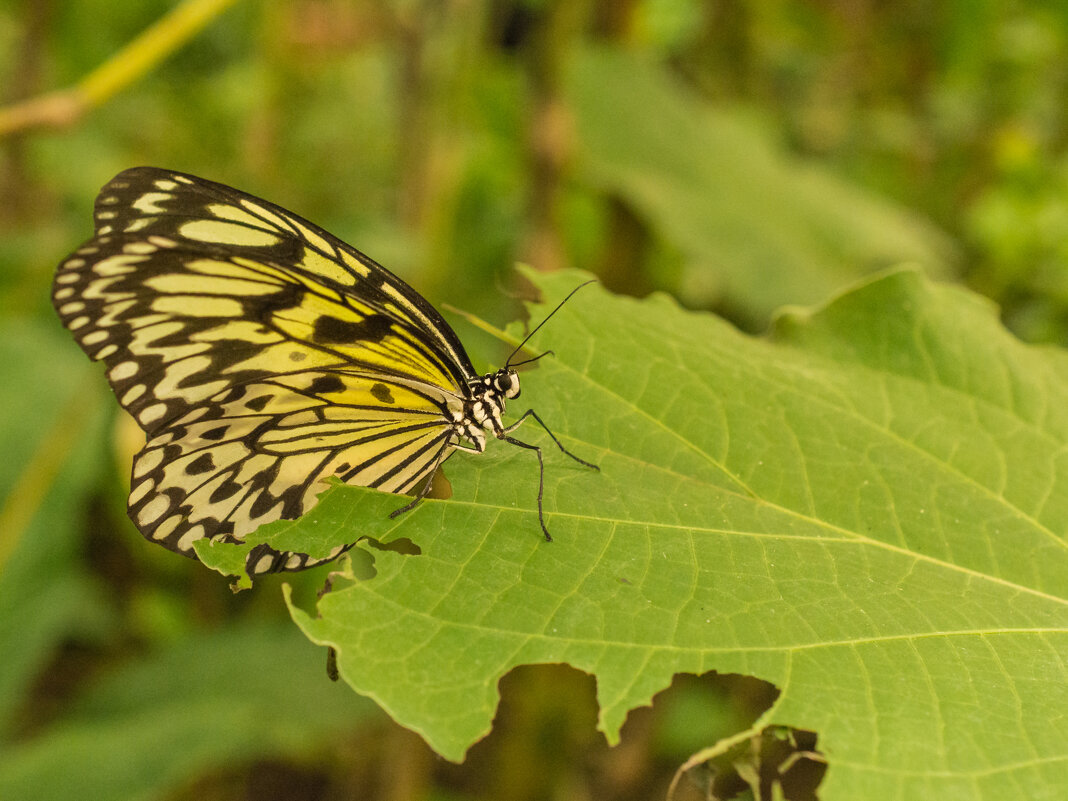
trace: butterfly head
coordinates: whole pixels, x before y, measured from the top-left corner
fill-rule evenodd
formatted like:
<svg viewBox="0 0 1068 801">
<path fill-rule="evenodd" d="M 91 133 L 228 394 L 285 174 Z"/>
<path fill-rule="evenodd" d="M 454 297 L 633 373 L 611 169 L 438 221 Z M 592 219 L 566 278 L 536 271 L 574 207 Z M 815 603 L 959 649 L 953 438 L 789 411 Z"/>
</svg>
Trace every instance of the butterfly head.
<svg viewBox="0 0 1068 801">
<path fill-rule="evenodd" d="M 520 381 L 517 373 L 515 369 L 506 366 L 501 368 L 494 374 L 490 378 L 490 383 L 493 389 L 501 396 L 506 399 L 514 399 L 519 397 L 521 393 Z"/>
</svg>

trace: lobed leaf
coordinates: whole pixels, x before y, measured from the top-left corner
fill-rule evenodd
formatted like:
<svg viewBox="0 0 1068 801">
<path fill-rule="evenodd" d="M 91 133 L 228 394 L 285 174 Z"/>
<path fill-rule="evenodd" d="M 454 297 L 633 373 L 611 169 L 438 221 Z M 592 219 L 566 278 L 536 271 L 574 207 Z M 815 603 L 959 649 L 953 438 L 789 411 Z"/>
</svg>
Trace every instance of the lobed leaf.
<svg viewBox="0 0 1068 801">
<path fill-rule="evenodd" d="M 774 682 L 782 693 L 760 722 L 814 730 L 830 763 L 821 798 L 1007 797 L 1050 798 L 1068 783 L 1068 619 L 1065 533 L 1068 525 L 1068 362 L 1063 351 L 1022 345 L 1001 328 L 991 305 L 960 289 L 933 284 L 915 272 L 899 271 L 877 277 L 816 311 L 786 311 L 768 338 L 745 337 L 714 316 L 683 311 L 662 295 L 640 301 L 591 290 L 567 306 L 537 340 L 557 353 L 524 377 L 524 396 L 568 447 L 602 466 L 594 473 L 564 457 L 531 425 L 520 432 L 545 448 L 547 521 L 556 541 L 541 540 L 536 509 L 537 467 L 531 453 L 498 445 L 480 458 L 461 454 L 448 462 L 453 498 L 426 502 L 396 521 L 385 516 L 401 499 L 354 488 L 336 488 L 316 509 L 317 548 L 362 535 L 385 541 L 407 536 L 420 554 L 373 550 L 374 579 L 337 582 L 312 614 L 293 607 L 292 616 L 312 640 L 337 648 L 342 677 L 453 761 L 491 728 L 500 677 L 519 664 L 565 662 L 596 676 L 601 728 L 613 743 L 629 710 L 647 703 L 679 673 L 736 672 Z M 565 273 L 535 278 L 551 304 L 581 279 Z"/>
</svg>

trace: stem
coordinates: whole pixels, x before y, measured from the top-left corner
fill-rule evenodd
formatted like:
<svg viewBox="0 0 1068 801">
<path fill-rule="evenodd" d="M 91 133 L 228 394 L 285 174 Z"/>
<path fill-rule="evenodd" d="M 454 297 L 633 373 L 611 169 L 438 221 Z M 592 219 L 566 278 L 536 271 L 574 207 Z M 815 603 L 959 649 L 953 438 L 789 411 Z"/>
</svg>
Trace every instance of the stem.
<svg viewBox="0 0 1068 801">
<path fill-rule="evenodd" d="M 66 127 L 76 122 L 87 113 L 106 102 L 117 93 L 140 78 L 192 38 L 219 14 L 234 4 L 237 0 L 187 0 L 160 19 L 117 53 L 71 88 L 50 92 L 0 109 L 0 136 L 34 127 Z"/>
</svg>

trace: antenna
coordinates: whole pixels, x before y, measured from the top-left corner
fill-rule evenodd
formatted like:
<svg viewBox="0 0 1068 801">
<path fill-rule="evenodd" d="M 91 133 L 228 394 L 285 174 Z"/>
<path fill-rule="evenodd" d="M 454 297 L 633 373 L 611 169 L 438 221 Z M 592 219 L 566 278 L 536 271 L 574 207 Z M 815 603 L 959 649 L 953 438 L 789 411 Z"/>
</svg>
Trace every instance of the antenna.
<svg viewBox="0 0 1068 801">
<path fill-rule="evenodd" d="M 583 283 L 576 287 L 523 339 L 506 360 L 505 367 L 509 368 L 530 363 L 552 353 L 552 351 L 547 351 L 535 357 L 519 362 L 512 364 L 511 360 L 536 333 L 543 326 L 553 317 L 568 300 L 581 289 L 590 284 L 597 282 L 595 278 Z"/>
</svg>

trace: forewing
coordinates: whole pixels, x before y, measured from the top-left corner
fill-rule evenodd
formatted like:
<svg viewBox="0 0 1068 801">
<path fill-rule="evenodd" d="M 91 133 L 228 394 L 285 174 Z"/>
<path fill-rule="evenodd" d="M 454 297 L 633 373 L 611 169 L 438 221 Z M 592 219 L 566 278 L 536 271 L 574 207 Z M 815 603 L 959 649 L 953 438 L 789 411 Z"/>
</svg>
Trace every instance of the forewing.
<svg viewBox="0 0 1068 801">
<path fill-rule="evenodd" d="M 63 262 L 55 278 L 53 297 L 58 314 L 90 357 L 103 362 L 119 400 L 149 434 L 229 386 L 261 380 L 286 371 L 357 366 L 461 392 L 474 371 L 455 334 L 426 301 L 390 272 L 316 226 L 272 204 L 210 181 L 152 168 L 137 168 L 121 173 L 102 190 L 96 204 L 97 235 Z"/>
</svg>

